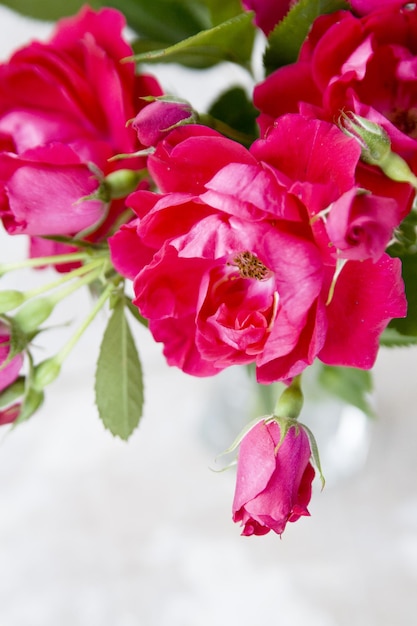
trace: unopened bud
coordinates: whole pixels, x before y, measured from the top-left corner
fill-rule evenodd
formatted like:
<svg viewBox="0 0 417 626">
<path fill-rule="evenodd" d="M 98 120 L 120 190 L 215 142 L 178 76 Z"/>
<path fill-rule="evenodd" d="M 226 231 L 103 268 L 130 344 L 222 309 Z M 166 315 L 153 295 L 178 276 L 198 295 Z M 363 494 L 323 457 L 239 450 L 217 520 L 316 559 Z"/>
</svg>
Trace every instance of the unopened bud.
<svg viewBox="0 0 417 626">
<path fill-rule="evenodd" d="M 49 298 L 37 298 L 26 303 L 17 313 L 13 319 L 23 333 L 30 333 L 34 331 L 49 317 L 53 310 L 54 304 Z"/>
<path fill-rule="evenodd" d="M 380 165 L 387 157 L 391 151 L 391 142 L 385 130 L 377 124 L 351 112 L 350 114 L 343 113 L 339 119 L 339 126 L 345 134 L 357 140 L 361 147 L 362 151 L 361 157 L 364 162 L 373 165 Z"/>
<path fill-rule="evenodd" d="M 32 381 L 32 385 L 34 389 L 39 391 L 52 382 L 57 378 L 61 370 L 61 366 L 59 362 L 54 358 L 50 358 L 42 362 L 35 367 Z"/>
<path fill-rule="evenodd" d="M 182 101 L 174 100 L 168 97 L 157 98 L 141 110 L 132 122 L 132 128 L 137 132 L 138 140 L 145 147 L 154 146 L 167 134 L 176 127 L 187 124 L 196 122 L 196 115 L 189 103 Z"/>
<path fill-rule="evenodd" d="M 369 164 L 378 166 L 388 178 L 397 182 L 405 182 L 417 188 L 417 178 L 413 173 L 405 160 L 399 155 L 391 150 L 391 141 L 385 130 L 379 125 L 353 113 L 346 114 L 344 112 L 339 119 L 339 126 L 345 134 L 356 139 L 362 148 L 361 157 L 364 162 Z"/>
<path fill-rule="evenodd" d="M 21 305 L 24 301 L 24 296 L 21 292 L 14 290 L 6 290 L 0 292 L 0 314 L 5 313 L 14 309 Z"/>
<path fill-rule="evenodd" d="M 138 184 L 142 177 L 142 173 L 139 171 L 128 169 L 120 169 L 109 174 L 102 180 L 98 189 L 95 195 L 96 198 L 101 200 L 106 203 L 114 199 L 124 198 L 136 190 Z"/>
</svg>

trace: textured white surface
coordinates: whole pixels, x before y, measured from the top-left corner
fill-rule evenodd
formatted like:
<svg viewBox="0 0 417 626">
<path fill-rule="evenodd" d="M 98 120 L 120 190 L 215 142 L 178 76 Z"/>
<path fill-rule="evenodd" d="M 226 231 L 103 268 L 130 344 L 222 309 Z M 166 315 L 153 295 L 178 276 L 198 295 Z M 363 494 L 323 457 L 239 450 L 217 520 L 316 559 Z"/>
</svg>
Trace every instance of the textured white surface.
<svg viewBox="0 0 417 626">
<path fill-rule="evenodd" d="M 93 402 L 93 371 L 104 321 L 102 317 L 76 348 L 64 366 L 62 376 L 49 388 L 43 410 L 25 425 L 8 434 L 6 428 L 0 434 L 0 626 L 253 626 L 267 623 L 282 626 L 413 626 L 417 607 L 417 350 L 382 351 L 375 370 L 376 400 L 379 418 L 372 426 L 368 456 L 349 477 L 331 476 L 337 466 L 330 458 L 326 472 L 329 484 L 322 493 L 317 484 L 310 508 L 312 516 L 289 525 L 281 540 L 273 534 L 258 538 L 242 538 L 231 520 L 230 510 L 234 486 L 234 472 L 212 473 L 215 454 L 231 442 L 235 417 L 232 405 L 223 430 L 216 403 L 222 380 L 243 395 L 242 380 L 232 371 L 215 380 L 195 380 L 165 366 L 160 349 L 141 328 L 135 331 L 146 373 L 146 410 L 142 425 L 127 444 L 112 438 L 100 425 Z M 1 9 L 2 54 L 35 33 L 31 25 Z M 0 230 L 0 260 L 24 257 L 24 239 L 8 237 Z M 29 282 L 44 281 L 44 274 L 26 272 L 3 277 L 0 286 L 27 287 Z M 58 318 L 72 319 L 88 310 L 88 296 L 72 298 L 70 307 L 58 310 Z M 44 335 L 51 351 L 61 343 L 69 330 L 63 328 Z M 48 31 L 42 25 L 40 35 Z"/>
</svg>

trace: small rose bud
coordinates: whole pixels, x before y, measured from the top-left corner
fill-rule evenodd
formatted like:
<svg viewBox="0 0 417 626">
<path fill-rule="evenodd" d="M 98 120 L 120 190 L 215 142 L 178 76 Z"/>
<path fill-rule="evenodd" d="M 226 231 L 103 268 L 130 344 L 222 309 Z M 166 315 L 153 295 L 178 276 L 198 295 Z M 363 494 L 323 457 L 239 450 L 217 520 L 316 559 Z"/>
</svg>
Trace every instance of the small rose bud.
<svg viewBox="0 0 417 626">
<path fill-rule="evenodd" d="M 24 333 L 30 333 L 38 329 L 38 328 L 51 314 L 54 308 L 54 302 L 48 298 L 37 298 L 26 303 L 17 313 L 14 318 L 15 323 L 18 325 L 20 330 Z"/>
<path fill-rule="evenodd" d="M 59 362 L 54 358 L 50 358 L 38 364 L 35 368 L 33 377 L 32 381 L 32 385 L 35 390 L 40 391 L 46 386 L 55 380 L 58 376 L 61 370 L 61 366 Z"/>
<path fill-rule="evenodd" d="M 378 165 L 385 160 L 391 151 L 391 142 L 387 134 L 383 128 L 365 118 L 351 112 L 348 114 L 343 113 L 339 120 L 339 126 L 345 134 L 356 139 L 360 145 L 362 150 L 361 158 L 365 162 L 372 165 Z"/>
<path fill-rule="evenodd" d="M 187 102 L 169 101 L 160 99 L 156 99 L 143 108 L 134 119 L 132 122 L 132 127 L 137 133 L 138 139 L 142 145 L 147 147 L 155 145 L 169 132 L 178 126 L 195 122 L 196 118 L 191 106 Z"/>
<path fill-rule="evenodd" d="M 272 419 L 258 422 L 244 437 L 241 442 L 238 457 L 236 487 L 233 504 L 233 520 L 243 526 L 242 534 L 246 536 L 266 534 L 271 530 L 281 535 L 287 523 L 296 521 L 302 516 L 309 516 L 308 507 L 312 490 L 311 485 L 315 472 L 310 461 L 312 453 L 309 438 L 301 424 L 293 423 L 283 435 L 279 422 Z"/>
<path fill-rule="evenodd" d="M 124 198 L 134 191 L 135 191 L 142 176 L 140 171 L 128 169 L 120 169 L 109 174 L 102 180 L 98 189 L 94 196 L 106 203 L 107 203 L 114 199 Z"/>
<path fill-rule="evenodd" d="M 16 308 L 22 304 L 24 300 L 24 295 L 20 292 L 16 290 L 6 290 L 0 292 L 0 314 L 5 313 L 12 310 Z"/>
<path fill-rule="evenodd" d="M 417 188 L 417 177 L 413 174 L 406 161 L 399 155 L 391 150 L 391 141 L 385 130 L 379 125 L 353 113 L 346 114 L 344 112 L 339 119 L 339 126 L 345 134 L 356 139 L 360 145 L 362 150 L 361 157 L 364 162 L 369 164 L 378 166 L 384 173 L 388 177 L 392 180 L 399 182 L 405 182 Z"/>
</svg>

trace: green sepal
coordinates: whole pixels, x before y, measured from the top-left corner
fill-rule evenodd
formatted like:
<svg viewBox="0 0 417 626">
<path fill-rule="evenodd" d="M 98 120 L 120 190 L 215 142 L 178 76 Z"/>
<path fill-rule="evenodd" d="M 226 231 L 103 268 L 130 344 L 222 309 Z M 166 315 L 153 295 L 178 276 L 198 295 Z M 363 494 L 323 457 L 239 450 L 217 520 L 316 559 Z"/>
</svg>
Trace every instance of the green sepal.
<svg viewBox="0 0 417 626">
<path fill-rule="evenodd" d="M 216 457 L 217 458 L 224 456 L 231 453 L 236 450 L 244 438 L 248 433 L 253 428 L 261 421 L 267 421 L 271 420 L 275 416 L 269 415 L 265 415 L 253 419 L 243 428 L 235 439 L 230 446 Z"/>
<path fill-rule="evenodd" d="M 44 399 L 44 392 L 41 390 L 33 389 L 35 388 L 28 386 L 23 399 L 22 404 L 18 418 L 14 421 L 12 425 L 13 427 L 17 426 L 26 421 L 40 408 L 43 403 Z"/>
<path fill-rule="evenodd" d="M 0 408 L 3 408 L 13 404 L 15 402 L 24 396 L 25 390 L 25 379 L 23 376 L 19 376 L 10 386 L 3 390 L 0 394 Z"/>
<path fill-rule="evenodd" d="M 292 63 L 296 61 L 302 44 L 306 37 L 312 24 L 316 18 L 323 14 L 332 13 L 341 9 L 350 9 L 349 4 L 343 0 L 299 0 L 286 16 L 274 29 L 268 38 L 268 44 L 264 56 L 264 62 L 265 70 L 267 74 L 284 65 Z"/>
<path fill-rule="evenodd" d="M 115 305 L 103 337 L 96 369 L 95 384 L 96 402 L 101 420 L 106 428 L 114 435 L 126 441 L 137 426 L 142 415 L 143 401 L 143 393 L 142 370 L 137 350 L 125 315 L 123 298 L 119 298 Z"/>
<path fill-rule="evenodd" d="M 251 56 L 255 32 L 251 13 L 243 13 L 214 27 L 201 32 L 166 48 L 144 52 L 126 60 L 146 63 L 155 62 L 174 62 L 201 68 L 208 67 L 222 61 L 229 61 L 241 65 L 248 70 Z M 139 48 L 134 44 L 135 51 Z"/>
<path fill-rule="evenodd" d="M 22 353 L 36 334 L 37 333 L 30 333 L 28 334 L 23 331 L 20 326 L 14 319 L 2 314 L 0 320 L 1 320 L 8 325 L 10 336 L 8 357 L 0 367 L 0 370 L 14 357 L 18 354 Z"/>
<path fill-rule="evenodd" d="M 313 461 L 319 473 L 320 481 L 321 479 L 322 489 L 323 489 L 325 485 L 325 480 L 324 475 L 322 471 L 319 453 L 317 443 L 315 438 L 311 430 L 304 424 L 299 424 L 304 430 L 308 436 L 312 455 Z"/>
</svg>

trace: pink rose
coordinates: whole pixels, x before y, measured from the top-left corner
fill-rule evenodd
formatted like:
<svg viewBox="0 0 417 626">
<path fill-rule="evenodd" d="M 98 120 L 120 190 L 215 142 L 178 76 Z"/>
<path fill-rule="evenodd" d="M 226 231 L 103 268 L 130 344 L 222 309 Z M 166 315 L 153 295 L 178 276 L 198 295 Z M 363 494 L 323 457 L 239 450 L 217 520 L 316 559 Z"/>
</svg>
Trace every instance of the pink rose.
<svg viewBox="0 0 417 626">
<path fill-rule="evenodd" d="M 356 17 L 348 11 L 341 11 L 319 17 L 314 23 L 308 37 L 302 46 L 297 63 L 276 70 L 254 89 L 254 104 L 261 112 L 259 121 L 263 134 L 277 117 L 287 112 L 298 111 L 306 115 L 323 118 L 333 122 L 339 118 L 341 111 L 350 111 L 382 126 L 388 134 L 392 142 L 392 149 L 403 157 L 410 164 L 417 153 L 417 98 L 415 88 L 417 77 L 417 56 L 414 42 L 417 36 L 417 9 L 414 3 L 404 4 L 399 8 L 396 2 L 387 2 L 381 8 L 362 17 Z"/>
<path fill-rule="evenodd" d="M 110 241 L 113 262 L 119 271 L 134 279 L 135 303 L 146 319 L 156 340 L 163 342 L 165 355 L 169 363 L 197 376 L 208 376 L 234 364 L 256 363 L 257 379 L 264 383 L 292 378 L 318 357 L 334 363 L 369 368 L 377 355 L 379 335 L 391 318 L 405 315 L 406 302 L 400 272 L 401 262 L 383 254 L 375 265 L 367 256 L 347 262 L 346 280 L 338 279 L 332 287 L 338 256 L 321 219 L 321 213 L 356 185 L 354 175 L 360 152 L 358 144 L 329 123 L 291 115 L 281 118 L 266 139 L 257 141 L 249 151 L 228 140 L 191 126 L 177 130 L 186 131 L 184 141 L 175 144 L 174 168 L 179 170 L 182 190 L 176 189 L 177 181 L 170 178 L 169 157 L 160 162 L 159 176 L 167 192 L 161 195 L 137 191 L 128 202 L 139 218 L 121 229 Z M 185 192 L 187 177 L 181 177 L 183 163 L 185 174 L 191 162 L 204 164 L 199 184 L 189 177 L 189 193 Z M 360 337 L 359 344 L 343 339 L 350 334 Z M 349 322 L 339 312 L 346 309 L 350 311 Z M 220 145 L 220 153 L 210 152 Z M 334 294 L 329 304 L 330 288 Z"/>
<path fill-rule="evenodd" d="M 272 530 L 280 535 L 284 532 L 287 522 L 297 521 L 300 517 L 309 515 L 307 507 L 311 497 L 312 485 L 315 472 L 310 462 L 311 452 L 309 439 L 302 426 L 297 424 L 291 427 L 280 444 L 280 425 L 275 421 L 260 421 L 245 436 L 241 442 L 238 457 L 236 487 L 233 505 L 233 520 L 243 526 L 242 536 L 263 535 Z"/>
<path fill-rule="evenodd" d="M 253 10 L 255 13 L 255 22 L 263 31 L 267 35 L 272 31 L 276 24 L 282 20 L 288 12 L 292 6 L 296 4 L 298 0 L 242 0 L 243 7 L 247 10 Z"/>
<path fill-rule="evenodd" d="M 242 145 L 231 141 L 209 127 L 191 124 L 174 129 L 163 141 L 158 143 L 155 153 L 149 157 L 147 165 L 154 181 L 162 192 L 182 191 L 188 193 L 198 193 L 204 190 L 204 186 L 222 166 L 232 161 L 253 163 L 254 161 L 250 154 Z"/>
<path fill-rule="evenodd" d="M 8 361 L 10 349 L 10 332 L 8 326 L 0 321 L 0 426 L 12 422 L 18 417 L 20 410 L 20 403 L 14 403 L 4 407 L 1 401 L 1 394 L 16 381 L 23 366 L 23 354 L 18 354 Z"/>
<path fill-rule="evenodd" d="M 85 6 L 76 17 L 62 19 L 48 43 L 34 42 L 16 52 L 9 61 L 0 66 L 0 136 L 2 148 L 0 174 L 0 215 L 9 233 L 26 233 L 30 235 L 74 235 L 85 229 L 93 230 L 92 239 L 98 239 L 105 235 L 123 208 L 122 201 L 112 202 L 108 208 L 103 201 L 82 199 L 98 189 L 99 181 L 90 169 L 90 163 L 106 175 L 119 168 L 141 169 L 146 164 L 144 159 L 109 162 L 109 158 L 117 154 L 135 152 L 141 147 L 132 128 L 125 127 L 127 120 L 132 118 L 144 104 L 141 95 L 160 95 L 161 91 L 155 79 L 135 75 L 134 63 L 121 63 L 122 59 L 132 55 L 132 49 L 121 36 L 126 21 L 119 12 L 107 8 L 96 12 Z"/>
</svg>

